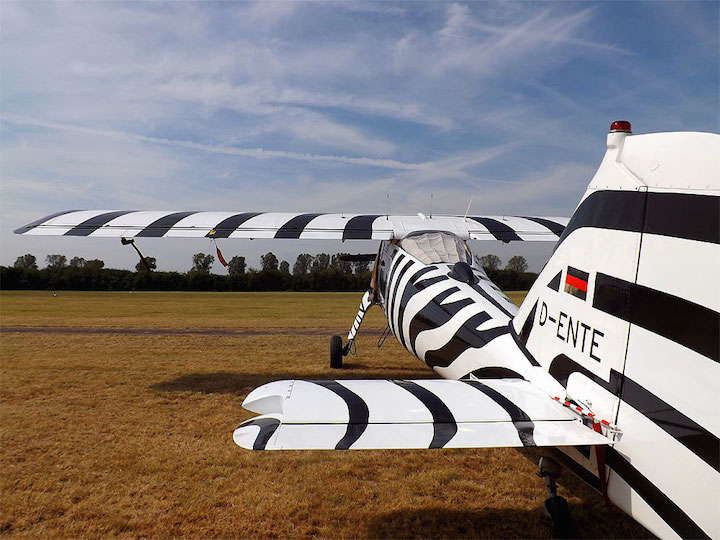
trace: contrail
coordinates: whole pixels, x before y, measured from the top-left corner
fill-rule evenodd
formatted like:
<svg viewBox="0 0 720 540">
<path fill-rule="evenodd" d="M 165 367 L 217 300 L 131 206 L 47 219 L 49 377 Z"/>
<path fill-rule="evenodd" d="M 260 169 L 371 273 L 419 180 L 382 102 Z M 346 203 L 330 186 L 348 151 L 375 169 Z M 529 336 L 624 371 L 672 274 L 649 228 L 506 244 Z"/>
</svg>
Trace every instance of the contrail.
<svg viewBox="0 0 720 540">
<path fill-rule="evenodd" d="M 133 140 L 142 142 L 195 150 L 209 153 L 249 157 L 260 159 L 282 158 L 303 161 L 316 161 L 337 162 L 358 165 L 379 167 L 403 170 L 420 170 L 428 167 L 432 163 L 410 163 L 387 159 L 316 154 L 291 152 L 279 150 L 269 150 L 261 148 L 241 148 L 218 145 L 211 145 L 179 140 L 141 135 L 123 131 L 91 128 L 70 124 L 48 121 L 13 115 L 1 115 L 0 120 L 18 125 L 41 127 L 49 129 Z"/>
</svg>

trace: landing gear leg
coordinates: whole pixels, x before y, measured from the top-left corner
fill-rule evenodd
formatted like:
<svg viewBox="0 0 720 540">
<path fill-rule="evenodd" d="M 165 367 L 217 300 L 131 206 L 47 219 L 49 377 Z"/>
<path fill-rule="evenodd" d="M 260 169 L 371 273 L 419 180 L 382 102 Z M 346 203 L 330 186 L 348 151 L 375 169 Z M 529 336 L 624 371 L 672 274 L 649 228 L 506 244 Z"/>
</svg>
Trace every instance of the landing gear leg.
<svg viewBox="0 0 720 540">
<path fill-rule="evenodd" d="M 543 508 L 544 515 L 548 519 L 552 534 L 556 538 L 572 538 L 572 526 L 570 513 L 567 501 L 562 497 L 557 495 L 557 490 L 556 479 L 561 476 L 561 466 L 554 460 L 547 457 L 542 457 L 539 462 L 539 466 L 538 476 L 545 478 L 549 497 L 544 501 Z"/>
<path fill-rule="evenodd" d="M 372 297 L 373 293 L 372 290 L 367 290 L 363 296 L 359 309 L 352 327 L 348 334 L 348 341 L 344 347 L 340 336 L 332 336 L 330 342 L 330 367 L 334 369 L 342 368 L 343 362 L 343 357 L 351 353 L 354 354 L 354 343 L 357 332 L 367 311 L 373 304 Z"/>
</svg>

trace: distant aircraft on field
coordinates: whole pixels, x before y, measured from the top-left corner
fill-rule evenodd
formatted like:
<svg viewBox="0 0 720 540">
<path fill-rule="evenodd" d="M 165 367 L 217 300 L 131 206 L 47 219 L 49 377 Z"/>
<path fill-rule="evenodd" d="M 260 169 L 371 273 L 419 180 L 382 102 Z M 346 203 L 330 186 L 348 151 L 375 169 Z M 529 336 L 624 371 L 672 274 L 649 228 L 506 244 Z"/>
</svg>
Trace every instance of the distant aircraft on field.
<svg viewBox="0 0 720 540">
<path fill-rule="evenodd" d="M 518 216 L 418 216 L 231 212 L 77 211 L 56 213 L 16 230 L 16 234 L 133 238 L 158 237 L 360 239 L 380 240 L 370 284 L 345 343 L 338 335 L 331 338 L 330 364 L 337 369 L 354 346 L 356 334 L 370 305 L 380 305 L 388 321 L 387 332 L 443 378 L 436 380 L 365 380 L 277 381 L 251 391 L 242 405 L 260 415 L 243 423 L 234 433 L 235 443 L 249 449 L 322 449 L 546 447 L 549 457 L 541 459 L 540 474 L 546 478 L 549 496 L 543 505 L 557 535 L 568 534 L 568 503 L 556 494 L 555 480 L 564 465 L 659 537 L 720 538 L 720 139 L 718 134 L 685 132 L 632 135 L 629 122 L 613 122 L 603 161 L 571 219 Z M 466 240 L 556 241 L 555 250 L 519 309 L 491 282 L 468 248 Z"/>
</svg>

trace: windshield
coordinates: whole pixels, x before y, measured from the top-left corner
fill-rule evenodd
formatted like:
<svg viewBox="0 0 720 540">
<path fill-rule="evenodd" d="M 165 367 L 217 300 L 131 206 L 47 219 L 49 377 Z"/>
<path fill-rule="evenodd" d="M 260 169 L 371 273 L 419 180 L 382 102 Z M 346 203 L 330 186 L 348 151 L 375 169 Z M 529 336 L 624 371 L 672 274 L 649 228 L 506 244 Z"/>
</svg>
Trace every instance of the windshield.
<svg viewBox="0 0 720 540">
<path fill-rule="evenodd" d="M 472 255 L 470 250 L 464 241 L 451 233 L 441 232 L 423 232 L 421 233 L 413 233 L 402 239 L 398 243 L 402 249 L 420 261 L 425 264 L 442 263 L 453 264 L 459 262 L 465 262 L 472 265 Z"/>
</svg>

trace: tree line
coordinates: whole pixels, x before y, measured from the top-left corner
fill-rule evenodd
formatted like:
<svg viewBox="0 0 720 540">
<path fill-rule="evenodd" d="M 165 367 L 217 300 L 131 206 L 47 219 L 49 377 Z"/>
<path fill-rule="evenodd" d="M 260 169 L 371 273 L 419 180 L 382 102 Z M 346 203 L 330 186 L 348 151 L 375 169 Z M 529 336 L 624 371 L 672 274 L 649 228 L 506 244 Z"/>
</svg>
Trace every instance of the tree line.
<svg viewBox="0 0 720 540">
<path fill-rule="evenodd" d="M 199 291 L 361 291 L 368 288 L 371 276 L 370 263 L 366 261 L 352 262 L 343 259 L 344 253 L 332 255 L 326 253 L 298 255 L 291 269 L 287 260 L 280 261 L 271 251 L 261 257 L 261 269 L 248 268 L 244 256 L 234 256 L 228 262 L 218 256 L 227 267 L 228 275 L 211 274 L 210 270 L 215 262 L 215 255 L 196 252 L 192 257 L 192 266 L 186 273 L 156 271 L 157 261 L 152 257 L 146 257 L 137 263 L 135 271 L 104 268 L 104 261 L 97 259 L 88 260 L 75 256 L 69 260 L 63 255 L 53 254 L 46 257 L 46 267 L 39 269 L 35 256 L 28 254 L 18 257 L 12 267 L 0 266 L 0 288 L 8 290 L 120 290 Z M 504 270 L 501 261 L 496 255 L 486 255 L 477 259 L 488 275 L 502 290 L 528 290 L 537 274 L 527 272 L 527 264 L 523 257 L 517 256 L 510 259 Z"/>
<path fill-rule="evenodd" d="M 342 259 L 349 254 L 343 253 L 332 255 L 325 253 L 320 253 L 314 256 L 306 253 L 298 255 L 292 269 L 292 275 L 297 276 L 329 270 L 334 270 L 344 274 L 362 274 L 370 271 L 370 263 L 366 261 L 351 262 Z M 271 251 L 261 256 L 261 266 L 260 271 L 278 271 L 285 274 L 291 273 L 288 261 L 280 261 Z M 193 263 L 190 272 L 204 271 L 209 272 L 215 260 L 215 256 L 197 252 L 192 259 Z M 234 256 L 227 263 L 223 263 L 227 268 L 229 275 L 241 275 L 246 273 L 247 267 L 245 256 Z M 250 269 L 251 273 L 259 270 Z M 138 271 L 140 266 L 135 266 Z"/>
</svg>

